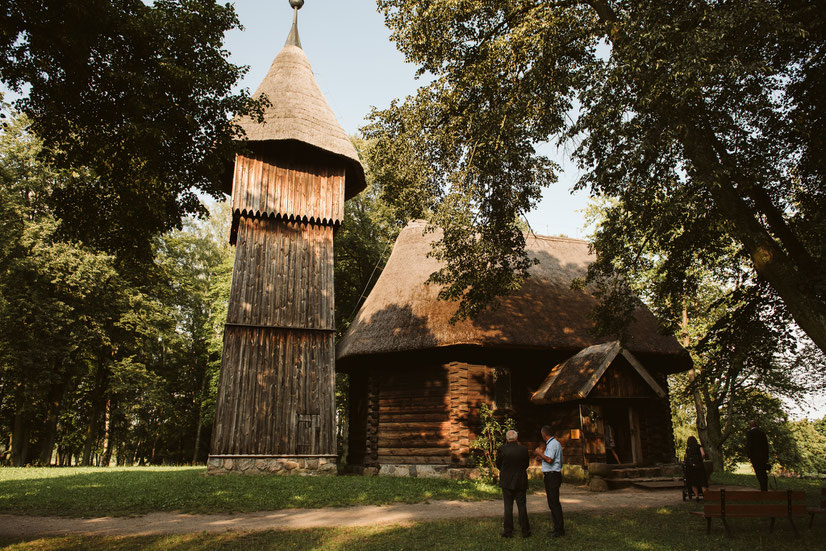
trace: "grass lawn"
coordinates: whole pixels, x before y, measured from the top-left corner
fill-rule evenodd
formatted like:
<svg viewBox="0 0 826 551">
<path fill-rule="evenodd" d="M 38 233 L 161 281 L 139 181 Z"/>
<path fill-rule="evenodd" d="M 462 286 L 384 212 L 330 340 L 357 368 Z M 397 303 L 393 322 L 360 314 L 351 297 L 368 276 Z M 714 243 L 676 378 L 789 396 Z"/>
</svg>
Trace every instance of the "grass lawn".
<svg viewBox="0 0 826 551">
<path fill-rule="evenodd" d="M 546 536 L 551 526 L 547 511 L 530 516 L 535 537 L 523 541 L 520 537 L 509 540 L 500 539 L 501 521 L 497 519 L 457 520 L 423 523 L 407 526 L 316 529 L 254 533 L 195 534 L 182 536 L 126 537 L 85 537 L 47 538 L 21 543 L 0 542 L 9 545 L 8 551 L 108 550 L 127 551 L 146 549 L 160 549 L 175 551 L 235 550 L 244 551 L 265 549 L 342 551 L 354 549 L 361 551 L 384 550 L 512 550 L 642 550 L 646 551 L 671 550 L 731 550 L 753 551 L 759 549 L 778 551 L 826 548 L 826 523 L 823 518 L 818 519 L 813 530 L 807 530 L 805 518 L 798 520 L 801 539 L 795 539 L 787 522 L 778 522 L 773 533 L 769 533 L 767 520 L 738 519 L 731 521 L 733 538 L 726 538 L 719 522 L 715 522 L 711 536 L 705 534 L 705 520 L 687 514 L 695 507 L 683 505 L 671 508 L 595 513 L 572 513 L 566 516 L 567 537 L 553 541 Z"/>
<path fill-rule="evenodd" d="M 501 495 L 498 487 L 479 482 L 436 479 L 345 476 L 305 477 L 260 476 L 256 477 L 235 475 L 206 476 L 204 467 L 155 467 L 111 468 L 0 468 L 0 513 L 85 517 L 106 515 L 113 516 L 134 515 L 157 511 L 180 511 L 190 513 L 220 513 L 247 512 L 293 508 L 314 508 L 327 506 L 374 505 L 402 502 L 409 503 L 448 499 L 472 501 L 498 499 Z"/>
</svg>

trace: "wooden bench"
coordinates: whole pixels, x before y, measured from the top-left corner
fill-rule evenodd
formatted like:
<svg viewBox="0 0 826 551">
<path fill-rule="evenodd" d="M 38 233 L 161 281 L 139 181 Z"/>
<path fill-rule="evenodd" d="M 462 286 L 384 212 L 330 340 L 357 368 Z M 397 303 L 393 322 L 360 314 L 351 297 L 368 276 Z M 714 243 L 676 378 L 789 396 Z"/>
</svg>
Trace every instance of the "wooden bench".
<svg viewBox="0 0 826 551">
<path fill-rule="evenodd" d="M 771 518 L 770 531 L 774 528 L 775 518 L 787 517 L 796 535 L 799 534 L 792 518 L 806 516 L 809 512 L 806 507 L 806 494 L 802 491 L 740 491 L 736 490 L 728 491 L 722 489 L 705 493 L 705 502 L 703 511 L 692 512 L 692 514 L 704 517 L 707 521 L 707 533 L 711 533 L 711 522 L 713 518 L 720 518 L 725 528 L 727 535 L 731 535 L 730 529 L 727 522 L 729 518 Z"/>
<path fill-rule="evenodd" d="M 820 507 L 813 507 L 806 509 L 810 516 L 809 528 L 812 529 L 815 514 L 820 513 L 826 513 L 826 487 L 821 488 L 821 498 Z"/>
</svg>

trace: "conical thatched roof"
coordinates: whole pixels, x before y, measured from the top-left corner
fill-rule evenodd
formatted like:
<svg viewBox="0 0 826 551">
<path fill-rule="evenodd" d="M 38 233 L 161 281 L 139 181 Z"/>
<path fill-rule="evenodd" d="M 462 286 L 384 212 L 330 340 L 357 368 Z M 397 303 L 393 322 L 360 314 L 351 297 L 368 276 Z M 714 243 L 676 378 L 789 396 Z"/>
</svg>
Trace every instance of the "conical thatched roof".
<svg viewBox="0 0 826 551">
<path fill-rule="evenodd" d="M 535 236 L 527 240 L 528 254 L 540 262 L 530 269 L 531 276 L 516 294 L 502 298 L 499 309 L 484 312 L 474 320 L 465 320 L 450 326 L 449 320 L 459 307 L 456 302 L 438 301 L 438 286 L 424 284 L 429 276 L 440 267 L 438 261 L 427 256 L 436 234 L 423 235 L 425 222 L 412 222 L 400 233 L 391 256 L 378 281 L 339 344 L 337 357 L 349 366 L 358 356 L 440 348 L 458 345 L 475 345 L 483 347 L 539 349 L 569 351 L 573 354 L 587 347 L 613 339 L 595 337 L 589 330 L 594 326 L 589 315 L 597 301 L 587 291 L 571 290 L 572 279 L 583 276 L 593 258 L 585 241 L 566 238 Z M 671 356 L 667 370 L 678 371 L 690 366 L 688 355 L 673 336 L 664 334 L 660 324 L 648 309 L 640 308 L 635 315 L 636 320 L 630 329 L 632 340 L 625 347 L 635 353 Z"/>
<path fill-rule="evenodd" d="M 345 198 L 353 197 L 365 187 L 364 171 L 354 147 L 344 129 L 340 126 L 317 84 L 309 61 L 301 48 L 288 42 L 273 62 L 265 78 L 254 93 L 256 99 L 265 93 L 272 105 L 265 110 L 263 124 L 248 117 L 242 117 L 237 121 L 251 143 L 271 143 L 275 152 L 279 142 L 299 142 L 332 154 L 343 161 L 346 165 Z"/>
</svg>

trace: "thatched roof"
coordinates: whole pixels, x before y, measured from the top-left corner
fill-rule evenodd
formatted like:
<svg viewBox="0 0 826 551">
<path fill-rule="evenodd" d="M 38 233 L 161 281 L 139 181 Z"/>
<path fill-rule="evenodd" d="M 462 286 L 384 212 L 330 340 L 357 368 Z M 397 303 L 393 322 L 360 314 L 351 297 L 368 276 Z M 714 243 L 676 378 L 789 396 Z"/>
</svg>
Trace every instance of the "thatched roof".
<svg viewBox="0 0 826 551">
<path fill-rule="evenodd" d="M 252 96 L 258 98 L 265 93 L 271 104 L 264 112 L 262 124 L 249 117 L 242 117 L 237 120 L 252 145 L 269 144 L 275 153 L 282 142 L 298 142 L 331 154 L 340 159 L 346 165 L 345 198 L 349 199 L 365 188 L 364 171 L 352 142 L 337 120 L 316 82 L 308 58 L 292 37 L 274 60 L 265 78 Z"/>
<path fill-rule="evenodd" d="M 400 233 L 386 267 L 338 346 L 338 359 L 349 365 L 359 356 L 440 348 L 459 345 L 567 351 L 574 354 L 587 347 L 611 340 L 594 336 L 591 332 L 593 324 L 589 315 L 596 303 L 595 297 L 585 291 L 571 289 L 571 281 L 584 275 L 593 258 L 585 241 L 558 237 L 528 237 L 526 251 L 540 263 L 530 269 L 531 276 L 516 294 L 500 298 L 500 308 L 483 312 L 474 320 L 465 320 L 452 325 L 448 322 L 458 308 L 457 303 L 438 300 L 439 287 L 425 284 L 429 276 L 440 267 L 438 260 L 427 256 L 436 234 L 423 235 L 425 222 L 412 222 Z M 631 340 L 626 347 L 635 353 L 652 354 L 671 357 L 660 368 L 666 371 L 680 371 L 691 365 L 688 355 L 673 336 L 664 334 L 660 324 L 648 309 L 641 307 L 635 314 L 635 321 L 630 328 Z"/>
<path fill-rule="evenodd" d="M 546 404 L 580 400 L 586 398 L 617 356 L 622 355 L 658 397 L 665 397 L 666 393 L 636 358 L 628 350 L 624 350 L 618 340 L 588 347 L 553 368 L 535 393 L 531 396 L 531 402 L 537 404 Z"/>
</svg>

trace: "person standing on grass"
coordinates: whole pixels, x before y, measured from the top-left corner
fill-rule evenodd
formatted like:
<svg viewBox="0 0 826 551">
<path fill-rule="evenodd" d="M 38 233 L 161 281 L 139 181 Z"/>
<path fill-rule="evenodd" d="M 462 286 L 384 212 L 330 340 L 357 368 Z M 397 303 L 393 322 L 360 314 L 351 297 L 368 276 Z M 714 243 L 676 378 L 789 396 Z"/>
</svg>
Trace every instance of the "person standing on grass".
<svg viewBox="0 0 826 551">
<path fill-rule="evenodd" d="M 704 465 L 705 453 L 702 447 L 694 436 L 689 436 L 684 459 L 686 480 L 689 487 L 693 488 L 696 492 L 696 497 L 698 501 L 704 498 L 703 490 L 708 490 L 708 483 Z"/>
<path fill-rule="evenodd" d="M 755 420 L 749 421 L 749 429 L 746 435 L 746 454 L 750 461 L 760 486 L 761 491 L 767 491 L 768 487 L 769 453 L 769 447 L 767 438 L 765 432 L 758 428 Z"/>
<path fill-rule="evenodd" d="M 504 530 L 500 536 L 507 538 L 513 537 L 513 503 L 516 502 L 518 511 L 518 518 L 523 538 L 531 537 L 531 533 L 526 504 L 526 494 L 528 486 L 527 469 L 530 461 L 528 448 L 517 443 L 518 433 L 514 430 L 507 430 L 506 435 L 506 443 L 500 447 L 497 454 L 496 465 L 499 470 L 499 484 L 502 490 L 504 505 Z"/>
<path fill-rule="evenodd" d="M 551 426 L 546 425 L 541 428 L 542 437 L 545 442 L 545 448 L 537 447 L 534 454 L 542 460 L 541 468 L 543 475 L 546 495 L 554 526 L 552 537 L 561 537 L 565 535 L 562 510 L 560 500 L 560 488 L 562 481 L 562 472 L 563 458 L 561 445 L 552 434 Z"/>
</svg>

